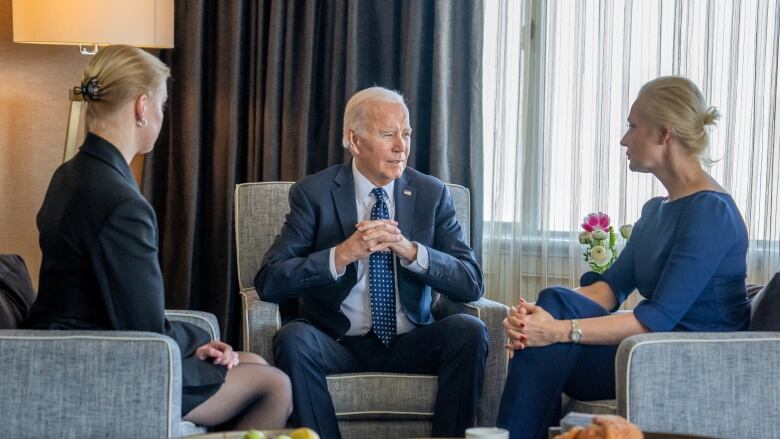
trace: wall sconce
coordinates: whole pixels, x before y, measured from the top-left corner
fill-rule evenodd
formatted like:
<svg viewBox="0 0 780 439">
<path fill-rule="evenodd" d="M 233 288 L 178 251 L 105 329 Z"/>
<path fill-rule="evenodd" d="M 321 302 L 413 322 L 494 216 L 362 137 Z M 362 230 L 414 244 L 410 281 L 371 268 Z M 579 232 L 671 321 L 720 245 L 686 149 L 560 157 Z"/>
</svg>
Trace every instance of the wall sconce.
<svg viewBox="0 0 780 439">
<path fill-rule="evenodd" d="M 12 0 L 13 28 L 13 41 L 19 43 L 70 45 L 79 46 L 80 52 L 85 55 L 95 54 L 101 46 L 120 44 L 149 48 L 172 48 L 174 40 L 174 0 Z M 70 94 L 71 105 L 67 130 L 64 161 L 70 159 L 75 153 L 75 144 L 81 110 L 82 97 L 71 89 Z"/>
</svg>

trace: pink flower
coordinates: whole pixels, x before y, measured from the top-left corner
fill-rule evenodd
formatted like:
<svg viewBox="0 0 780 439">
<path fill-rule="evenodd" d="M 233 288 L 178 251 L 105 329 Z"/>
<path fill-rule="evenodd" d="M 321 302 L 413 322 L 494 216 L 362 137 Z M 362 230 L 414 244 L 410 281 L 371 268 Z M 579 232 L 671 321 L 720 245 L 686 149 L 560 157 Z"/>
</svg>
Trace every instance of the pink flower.
<svg viewBox="0 0 780 439">
<path fill-rule="evenodd" d="M 598 213 L 590 213 L 583 219 L 582 228 L 587 231 L 590 232 L 597 230 L 609 231 L 608 230 L 610 223 L 610 219 L 608 215 L 599 211 Z"/>
</svg>

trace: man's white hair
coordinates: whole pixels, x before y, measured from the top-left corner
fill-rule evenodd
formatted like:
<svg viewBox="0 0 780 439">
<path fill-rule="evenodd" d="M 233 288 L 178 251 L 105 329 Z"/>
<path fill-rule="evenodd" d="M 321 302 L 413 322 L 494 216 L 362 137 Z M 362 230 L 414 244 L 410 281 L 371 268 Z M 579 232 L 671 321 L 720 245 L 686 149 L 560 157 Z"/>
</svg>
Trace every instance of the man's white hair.
<svg viewBox="0 0 780 439">
<path fill-rule="evenodd" d="M 403 96 L 398 92 L 383 87 L 376 86 L 364 89 L 354 94 L 347 103 L 344 114 L 343 127 L 343 136 L 342 143 L 344 148 L 349 149 L 350 145 L 349 135 L 348 134 L 350 129 L 362 134 L 365 133 L 364 121 L 365 111 L 369 103 L 376 102 L 380 102 L 399 103 L 403 105 L 408 118 L 408 108 L 405 103 Z"/>
</svg>

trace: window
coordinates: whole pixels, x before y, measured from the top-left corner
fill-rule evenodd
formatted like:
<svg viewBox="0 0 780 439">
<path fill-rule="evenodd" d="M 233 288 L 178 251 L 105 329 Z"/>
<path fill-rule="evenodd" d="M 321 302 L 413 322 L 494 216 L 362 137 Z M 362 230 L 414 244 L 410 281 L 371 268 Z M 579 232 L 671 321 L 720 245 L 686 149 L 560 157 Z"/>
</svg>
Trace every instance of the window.
<svg viewBox="0 0 780 439">
<path fill-rule="evenodd" d="M 710 157 L 716 161 L 709 172 L 731 192 L 747 222 L 751 239 L 749 279 L 761 283 L 780 267 L 780 165 L 780 105 L 778 101 L 778 40 L 780 36 L 780 8 L 776 2 L 763 0 L 736 2 L 720 1 L 683 2 L 672 0 L 642 1 L 621 0 L 601 1 L 487 0 L 485 8 L 484 84 L 485 206 L 485 268 L 488 275 L 488 295 L 514 302 L 518 297 L 500 297 L 502 291 L 526 291 L 552 283 L 574 284 L 585 268 L 576 238 L 582 216 L 591 211 L 606 211 L 616 224 L 635 222 L 645 201 L 666 192 L 652 175 L 629 172 L 624 149 L 618 145 L 625 130 L 627 113 L 641 85 L 654 77 L 673 74 L 689 76 L 699 87 L 709 103 L 718 107 L 723 117 L 711 135 Z"/>
</svg>

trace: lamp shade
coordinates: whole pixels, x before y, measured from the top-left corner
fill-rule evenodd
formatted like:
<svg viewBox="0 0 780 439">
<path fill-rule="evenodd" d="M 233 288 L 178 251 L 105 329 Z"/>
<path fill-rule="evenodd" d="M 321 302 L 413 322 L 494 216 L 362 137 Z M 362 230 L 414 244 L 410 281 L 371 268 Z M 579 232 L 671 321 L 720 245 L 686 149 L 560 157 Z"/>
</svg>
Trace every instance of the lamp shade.
<svg viewBox="0 0 780 439">
<path fill-rule="evenodd" d="M 121 44 L 151 48 L 172 48 L 174 44 L 174 9 L 173 0 L 13 0 L 12 6 L 13 24 L 13 41 L 20 43 L 79 45 L 106 45 Z"/>
</svg>

